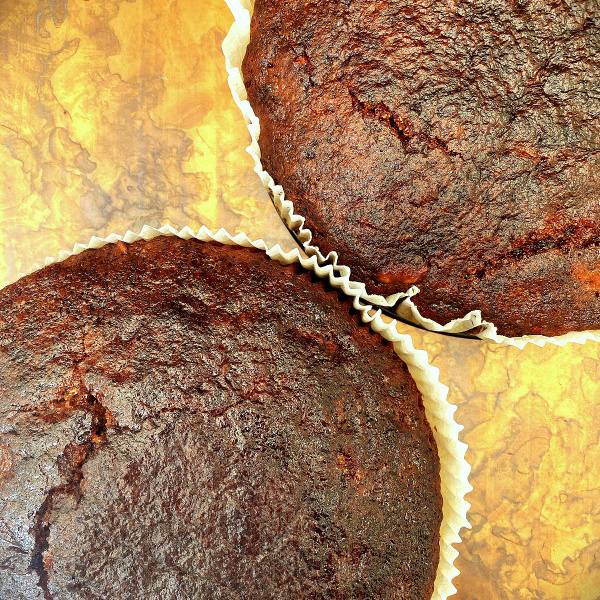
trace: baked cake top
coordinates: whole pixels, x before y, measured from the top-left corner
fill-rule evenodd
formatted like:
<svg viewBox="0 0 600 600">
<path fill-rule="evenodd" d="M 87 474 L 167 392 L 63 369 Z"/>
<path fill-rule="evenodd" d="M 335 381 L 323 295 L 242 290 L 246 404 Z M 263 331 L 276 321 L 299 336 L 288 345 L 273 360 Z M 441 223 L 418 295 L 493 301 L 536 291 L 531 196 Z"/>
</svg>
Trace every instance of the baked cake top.
<svg viewBox="0 0 600 600">
<path fill-rule="evenodd" d="M 371 292 L 387 295 L 417 285 L 422 289 L 415 301 L 423 315 L 444 323 L 477 308 L 506 335 L 541 333 L 550 335 L 599 327 L 600 303 L 600 10 L 597 4 L 578 0 L 431 2 L 359 0 L 309 3 L 298 0 L 257 0 L 243 69 L 249 100 L 260 121 L 262 164 L 284 190 L 313 233 L 313 241 L 324 253 L 334 250 Z"/>
<path fill-rule="evenodd" d="M 260 251 L 160 236 L 151 241 L 103 246 L 43 269 L 0 291 L 0 555 L 0 589 L 11 598 L 63 599 L 176 597 L 181 598 L 339 598 L 430 598 L 437 567 L 441 516 L 439 459 L 416 385 L 392 348 L 359 322 L 348 303 L 298 266 L 283 267 Z"/>
</svg>

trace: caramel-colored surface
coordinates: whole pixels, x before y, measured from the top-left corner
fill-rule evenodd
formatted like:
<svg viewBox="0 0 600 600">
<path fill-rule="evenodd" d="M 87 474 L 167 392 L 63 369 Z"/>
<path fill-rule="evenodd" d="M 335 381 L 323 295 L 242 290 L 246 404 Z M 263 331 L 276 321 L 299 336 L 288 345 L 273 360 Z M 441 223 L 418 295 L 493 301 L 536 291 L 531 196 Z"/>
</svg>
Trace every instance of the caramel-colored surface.
<svg viewBox="0 0 600 600">
<path fill-rule="evenodd" d="M 455 581 L 459 600 L 527 600 L 532 598 L 548 600 L 598 600 L 600 596 L 600 366 L 597 343 L 571 344 L 561 348 L 551 344 L 542 348 L 529 344 L 524 350 L 446 337 L 401 325 L 401 332 L 411 332 L 415 346 L 427 350 L 432 364 L 440 369 L 440 379 L 450 387 L 449 400 L 458 407 L 454 418 L 465 427 L 461 437 L 469 446 L 466 457 L 472 467 L 469 520 L 473 529 L 463 532 L 463 541 L 458 547 L 460 554 L 455 564 L 461 573 Z"/>
<path fill-rule="evenodd" d="M 14 279 L 14 275 L 78 242 L 87 243 L 92 235 L 124 234 L 128 229 L 139 230 L 143 224 L 218 228 L 224 226 L 232 232 L 245 231 L 252 237 L 265 237 L 269 243 L 285 237 L 285 230 L 272 208 L 268 197 L 253 170 L 253 161 L 244 149 L 248 142 L 248 132 L 228 89 L 220 45 L 232 19 L 222 0 L 181 1 L 147 0 L 128 1 L 108 0 L 1 0 L 0 9 L 0 213 L 1 282 Z"/>
<path fill-rule="evenodd" d="M 14 279 L 17 273 L 93 236 L 141 229 L 142 224 L 224 228 L 292 248 L 294 243 L 283 227 L 254 171 L 252 159 L 244 151 L 250 136 L 229 92 L 220 44 L 233 19 L 223 0 L 2 0 L 0 8 L 0 285 Z M 597 600 L 600 596 L 600 349 L 596 343 L 520 350 L 425 333 L 403 326 L 402 331 L 411 331 L 416 348 L 425 348 L 450 390 L 449 400 L 458 406 L 456 420 L 465 426 L 462 437 L 469 446 L 467 458 L 473 468 L 470 519 L 474 529 L 465 532 L 457 564 L 462 573 L 456 580 L 459 600 L 565 599 Z"/>
</svg>

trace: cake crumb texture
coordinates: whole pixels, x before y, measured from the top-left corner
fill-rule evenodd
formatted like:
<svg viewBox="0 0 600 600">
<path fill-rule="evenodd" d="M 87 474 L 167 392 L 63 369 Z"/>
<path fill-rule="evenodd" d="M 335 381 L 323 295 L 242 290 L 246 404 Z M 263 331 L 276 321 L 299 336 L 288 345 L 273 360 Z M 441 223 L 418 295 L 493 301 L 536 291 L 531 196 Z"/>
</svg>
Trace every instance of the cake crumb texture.
<svg viewBox="0 0 600 600">
<path fill-rule="evenodd" d="M 417 285 L 422 292 L 414 299 L 422 315 L 443 323 L 480 308 L 484 319 L 495 323 L 503 335 L 545 334 L 558 335 L 573 330 L 599 329 L 600 321 L 600 209 L 600 10 L 597 3 L 574 0 L 439 2 L 386 1 L 316 2 L 257 0 L 243 70 L 249 100 L 259 119 L 262 162 L 313 234 L 313 241 L 325 254 L 334 250 L 371 292 L 388 295 Z"/>
<path fill-rule="evenodd" d="M 28 276 L 0 292 L 0 557 L 2 600 L 32 599 L 57 600 L 140 598 L 358 598 L 429 599 L 438 566 L 441 501 L 438 455 L 416 385 L 392 348 L 360 323 L 349 304 L 297 266 L 283 267 L 259 251 L 159 236 L 151 241 L 92 249 Z"/>
</svg>

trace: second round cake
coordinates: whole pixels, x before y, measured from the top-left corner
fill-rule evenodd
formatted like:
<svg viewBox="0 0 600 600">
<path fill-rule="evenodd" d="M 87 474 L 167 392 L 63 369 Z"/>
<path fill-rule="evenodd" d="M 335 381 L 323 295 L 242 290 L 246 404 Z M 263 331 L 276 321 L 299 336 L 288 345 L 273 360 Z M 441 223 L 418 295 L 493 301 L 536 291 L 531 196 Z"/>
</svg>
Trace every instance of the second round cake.
<svg viewBox="0 0 600 600">
<path fill-rule="evenodd" d="M 479 308 L 484 320 L 493 322 L 502 335 L 562 334 L 572 330 L 600 329 L 600 11 L 597 4 L 581 0 L 525 2 L 506 0 L 490 2 L 414 2 L 410 0 L 305 3 L 299 0 L 256 0 L 243 73 L 249 101 L 260 122 L 260 147 L 263 166 L 292 202 L 323 253 L 338 252 L 340 263 L 351 267 L 353 279 L 365 283 L 368 291 L 386 296 L 417 285 L 421 291 L 413 300 L 423 316 L 443 324 Z"/>
</svg>

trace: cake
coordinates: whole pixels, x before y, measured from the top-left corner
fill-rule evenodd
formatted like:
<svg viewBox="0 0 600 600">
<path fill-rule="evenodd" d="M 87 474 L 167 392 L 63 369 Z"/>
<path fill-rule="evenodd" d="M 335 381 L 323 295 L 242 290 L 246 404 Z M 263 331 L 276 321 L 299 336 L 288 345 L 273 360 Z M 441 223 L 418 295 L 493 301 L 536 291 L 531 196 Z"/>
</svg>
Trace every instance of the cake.
<svg viewBox="0 0 600 600">
<path fill-rule="evenodd" d="M 421 292 L 413 299 L 422 315 L 443 324 L 476 309 L 504 335 L 553 334 L 600 328 L 600 9 L 582 0 L 528 2 L 519 0 L 414 2 L 410 0 L 305 3 L 298 0 L 256 0 L 251 25 L 251 35 L 242 70 L 250 104 L 259 119 L 261 161 L 312 232 L 312 242 L 325 254 L 335 250 L 356 281 L 364 282 L 368 291 L 385 296 L 417 286 Z"/>
<path fill-rule="evenodd" d="M 439 556 L 442 503 L 437 450 L 416 385 L 392 347 L 362 324 L 348 302 L 299 265 L 282 266 L 258 250 L 159 236 L 150 241 L 104 245 L 45 268 L 0 291 L 0 577 L 2 600 L 48 600 L 180 598 L 211 599 L 428 599 L 432 594 Z"/>
</svg>

